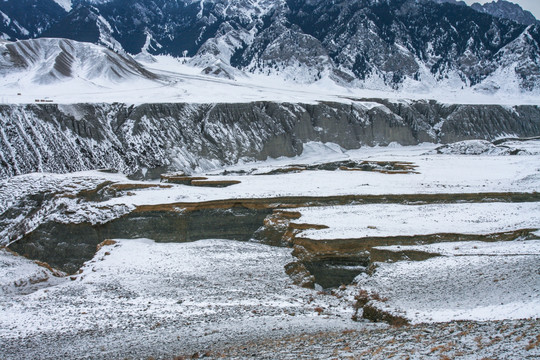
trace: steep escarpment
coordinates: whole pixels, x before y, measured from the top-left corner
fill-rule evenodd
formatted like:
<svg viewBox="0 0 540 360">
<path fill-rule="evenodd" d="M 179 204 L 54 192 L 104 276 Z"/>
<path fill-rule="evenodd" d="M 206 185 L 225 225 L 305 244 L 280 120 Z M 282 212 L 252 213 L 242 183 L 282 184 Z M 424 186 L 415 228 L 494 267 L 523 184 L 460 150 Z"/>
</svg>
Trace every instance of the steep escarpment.
<svg viewBox="0 0 540 360">
<path fill-rule="evenodd" d="M 140 177 L 155 177 L 164 172 L 181 170 L 188 172 L 210 169 L 242 160 L 259 160 L 269 157 L 294 156 L 302 153 L 304 143 L 314 141 L 335 143 L 347 149 L 357 148 L 365 145 L 384 145 L 395 142 L 406 146 L 426 142 L 445 143 L 469 139 L 493 139 L 506 136 L 527 137 L 540 135 L 540 110 L 539 106 L 449 105 L 426 101 L 395 101 L 375 99 L 360 99 L 347 103 L 296 104 L 269 102 L 229 104 L 195 104 L 175 103 L 131 105 L 123 104 L 76 104 L 70 105 L 48 104 L 0 105 L 0 178 L 38 171 L 61 173 L 100 168 L 112 168 L 124 173 Z"/>
</svg>

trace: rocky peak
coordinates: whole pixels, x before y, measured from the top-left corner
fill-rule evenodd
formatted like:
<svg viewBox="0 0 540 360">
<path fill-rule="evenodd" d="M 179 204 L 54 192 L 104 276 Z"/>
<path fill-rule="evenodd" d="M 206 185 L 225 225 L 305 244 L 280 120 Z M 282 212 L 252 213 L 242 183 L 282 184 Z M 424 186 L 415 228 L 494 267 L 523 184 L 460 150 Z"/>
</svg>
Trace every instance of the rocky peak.
<svg viewBox="0 0 540 360">
<path fill-rule="evenodd" d="M 520 5 L 508 1 L 502 0 L 492 1 L 492 2 L 483 4 L 475 3 L 471 5 L 472 8 L 480 12 L 489 14 L 496 17 L 501 18 L 507 19 L 526 25 L 540 24 L 540 22 L 536 19 L 532 13 L 528 11 L 523 9 Z"/>
</svg>

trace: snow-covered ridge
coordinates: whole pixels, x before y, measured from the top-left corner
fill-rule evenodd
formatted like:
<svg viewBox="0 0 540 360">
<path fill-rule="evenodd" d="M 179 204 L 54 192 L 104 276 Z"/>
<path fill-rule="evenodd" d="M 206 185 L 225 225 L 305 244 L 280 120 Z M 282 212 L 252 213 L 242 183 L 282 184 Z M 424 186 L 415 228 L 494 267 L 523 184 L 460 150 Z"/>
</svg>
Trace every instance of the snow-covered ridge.
<svg viewBox="0 0 540 360">
<path fill-rule="evenodd" d="M 531 12 L 524 9 L 518 4 L 512 1 L 498 0 L 485 3 L 486 4 L 474 3 L 470 7 L 480 12 L 486 13 L 497 17 L 502 18 L 509 19 L 520 23 L 526 25 L 540 24 L 540 23 Z"/>
<path fill-rule="evenodd" d="M 259 101 L 314 103 L 325 101 L 347 103 L 357 98 L 432 99 L 451 104 L 496 104 L 500 105 L 539 104 L 537 95 L 534 91 L 521 93 L 518 82 L 512 80 L 512 71 L 493 74 L 489 79 L 475 87 L 456 90 L 450 79 L 444 84 L 435 82 L 405 82 L 403 88 L 390 90 L 382 84 L 357 88 L 336 81 L 335 77 L 322 68 L 329 64 L 328 59 L 310 61 L 308 66 L 296 57 L 303 52 L 297 51 L 287 64 L 296 64 L 294 69 L 267 74 L 257 73 L 247 74 L 228 64 L 226 58 L 233 54 L 228 47 L 231 43 L 238 46 L 249 39 L 250 34 L 240 33 L 223 38 L 208 40 L 202 48 L 204 52 L 192 58 L 175 58 L 168 56 L 152 56 L 146 51 L 136 57 L 139 63 L 122 51 L 113 51 L 105 47 L 64 39 L 43 38 L 39 39 L 0 43 L 0 99 L 0 103 L 32 103 L 37 99 L 48 98 L 51 102 L 68 104 L 79 103 L 112 103 L 117 102 L 138 104 L 145 103 L 233 103 Z M 518 60 L 526 56 L 524 47 L 529 39 L 525 35 L 514 42 L 501 57 L 507 59 L 513 58 Z M 112 37 L 105 36 L 107 24 L 100 22 L 103 26 L 99 28 L 111 47 L 120 47 Z M 523 80 L 533 88 L 537 78 L 532 75 Z M 150 50 L 151 35 L 147 33 L 146 50 Z M 218 61 L 209 52 L 215 51 L 220 54 Z M 270 47 L 280 53 L 278 45 Z M 314 40 L 306 38 L 302 42 L 309 43 Z M 511 61 L 505 65 L 513 66 Z"/>
<path fill-rule="evenodd" d="M 361 0 L 352 2 L 343 0 L 294 1 L 246 0 L 177 0 L 136 0 L 131 7 L 126 7 L 123 1 L 99 0 L 80 0 L 70 13 L 60 14 L 57 6 L 33 11 L 30 19 L 18 17 L 16 11 L 3 11 L 14 25 L 0 33 L 3 38 L 13 40 L 40 36 L 65 37 L 86 41 L 135 54 L 170 55 L 180 57 L 185 51 L 192 58 L 189 62 L 219 76 L 241 78 L 243 74 L 257 74 L 267 78 L 276 77 L 296 84 L 330 83 L 353 89 L 365 89 L 429 94 L 440 89 L 453 93 L 466 89 L 480 93 L 518 96 L 522 94 L 538 95 L 540 84 L 538 56 L 540 27 L 536 25 L 529 26 L 477 12 L 469 7 L 430 1 L 395 0 L 388 2 Z M 71 5 L 68 0 L 57 0 L 66 10 Z M 46 22 L 39 21 L 47 15 Z"/>
</svg>

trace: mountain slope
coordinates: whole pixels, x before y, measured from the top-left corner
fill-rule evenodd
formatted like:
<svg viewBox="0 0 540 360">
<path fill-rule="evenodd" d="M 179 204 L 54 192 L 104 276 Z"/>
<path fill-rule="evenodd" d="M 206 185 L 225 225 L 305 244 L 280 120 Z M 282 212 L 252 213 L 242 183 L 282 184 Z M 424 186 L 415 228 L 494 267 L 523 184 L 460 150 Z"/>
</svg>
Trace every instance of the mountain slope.
<svg viewBox="0 0 540 360">
<path fill-rule="evenodd" d="M 28 39 L 39 36 L 51 26 L 61 20 L 68 12 L 53 0 L 9 0 L 7 1 L 0 1 L 0 38 L 8 40 Z"/>
<path fill-rule="evenodd" d="M 71 10 L 72 6 L 72 0 L 53 0 L 66 11 L 68 12 Z"/>
</svg>

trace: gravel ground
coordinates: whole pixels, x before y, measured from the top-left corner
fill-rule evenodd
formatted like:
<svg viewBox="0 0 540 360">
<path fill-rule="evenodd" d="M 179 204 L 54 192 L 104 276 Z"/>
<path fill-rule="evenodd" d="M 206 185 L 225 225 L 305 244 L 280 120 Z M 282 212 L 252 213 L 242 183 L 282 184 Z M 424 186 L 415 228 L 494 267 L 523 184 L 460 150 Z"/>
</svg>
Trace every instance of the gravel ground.
<svg viewBox="0 0 540 360">
<path fill-rule="evenodd" d="M 216 349 L 208 354 L 209 358 L 243 359 L 247 358 L 268 359 L 429 359 L 529 359 L 540 358 L 540 323 L 537 319 L 484 322 L 459 322 L 428 324 L 400 327 L 380 326 L 376 324 L 365 324 L 361 330 L 350 330 L 288 336 L 276 339 L 265 339 L 223 349 Z M 194 354 L 184 354 L 184 358 L 192 358 Z M 203 355 L 203 350 L 197 355 Z"/>
</svg>

